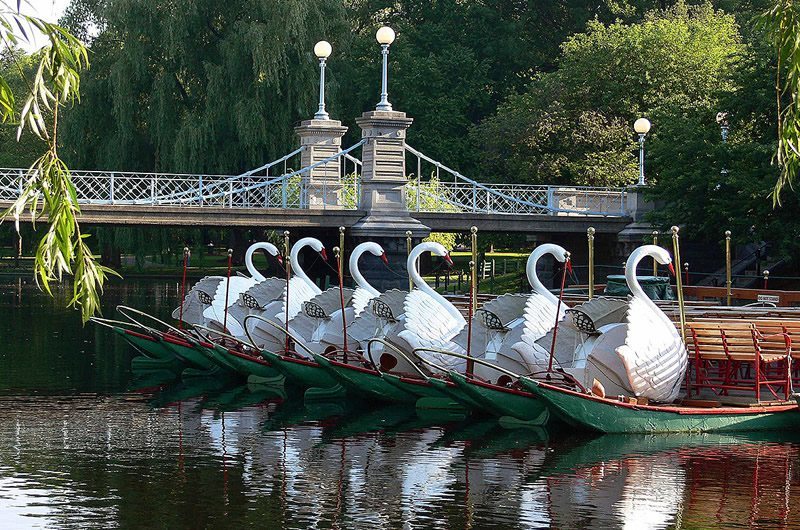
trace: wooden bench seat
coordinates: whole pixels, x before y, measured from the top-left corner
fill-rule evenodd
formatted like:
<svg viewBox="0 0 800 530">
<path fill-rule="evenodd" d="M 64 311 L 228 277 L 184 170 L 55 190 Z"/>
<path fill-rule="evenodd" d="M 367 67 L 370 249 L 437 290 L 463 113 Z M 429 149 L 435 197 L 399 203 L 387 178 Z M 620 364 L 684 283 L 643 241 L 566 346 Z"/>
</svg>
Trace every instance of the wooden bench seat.
<svg viewBox="0 0 800 530">
<path fill-rule="evenodd" d="M 725 395 L 732 389 L 753 388 L 759 401 L 762 387 L 766 386 L 776 399 L 778 396 L 773 387 L 782 387 L 787 400 L 791 389 L 791 362 L 798 354 L 792 350 L 792 334 L 800 341 L 800 321 L 761 320 L 748 321 L 732 320 L 701 320 L 687 323 L 687 341 L 694 368 L 694 380 L 687 369 L 687 391 L 690 396 L 693 389 L 698 393 L 703 388 L 710 388 Z M 746 367 L 745 375 L 741 375 L 742 366 Z"/>
</svg>

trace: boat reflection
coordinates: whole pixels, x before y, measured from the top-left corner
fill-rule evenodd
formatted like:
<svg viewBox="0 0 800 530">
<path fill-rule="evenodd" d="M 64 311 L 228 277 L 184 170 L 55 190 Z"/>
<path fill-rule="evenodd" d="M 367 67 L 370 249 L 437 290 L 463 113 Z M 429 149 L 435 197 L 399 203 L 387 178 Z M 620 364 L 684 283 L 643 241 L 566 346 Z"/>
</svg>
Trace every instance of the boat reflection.
<svg viewBox="0 0 800 530">
<path fill-rule="evenodd" d="M 418 416 L 412 407 L 388 407 L 362 410 L 361 402 L 309 403 L 283 398 L 275 389 L 244 386 L 221 391 L 198 383 L 189 388 L 168 386 L 152 395 L 132 393 L 113 396 L 88 395 L 59 398 L 0 398 L 0 518 L 24 526 L 70 527 L 130 526 L 148 516 L 155 526 L 245 526 L 346 528 L 363 527 L 520 528 L 524 527 L 697 528 L 749 526 L 767 528 L 790 528 L 798 513 L 800 440 L 726 435 L 605 436 L 576 438 L 572 433 L 529 429 L 506 430 L 494 421 Z"/>
</svg>

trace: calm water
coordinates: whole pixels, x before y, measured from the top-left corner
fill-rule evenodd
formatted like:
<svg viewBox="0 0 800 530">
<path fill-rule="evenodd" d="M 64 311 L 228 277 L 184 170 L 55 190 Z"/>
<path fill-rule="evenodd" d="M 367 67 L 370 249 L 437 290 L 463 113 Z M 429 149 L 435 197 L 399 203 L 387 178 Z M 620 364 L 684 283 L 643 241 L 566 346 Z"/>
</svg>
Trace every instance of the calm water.
<svg viewBox="0 0 800 530">
<path fill-rule="evenodd" d="M 422 417 L 405 407 L 368 408 L 358 401 L 307 407 L 296 396 L 259 386 L 220 387 L 213 382 L 186 384 L 139 380 L 129 371 L 130 350 L 104 329 L 81 327 L 77 314 L 62 309 L 63 299 L 51 300 L 20 280 L 0 279 L 0 528 L 158 527 L 163 528 L 239 527 L 285 528 L 691 528 L 800 527 L 800 441 L 797 437 L 691 436 L 592 437 L 540 430 L 506 430 L 489 421 L 466 421 L 444 417 Z M 120 301 L 168 315 L 179 290 L 174 282 L 133 281 L 110 287 L 105 298 L 107 316 Z"/>
</svg>

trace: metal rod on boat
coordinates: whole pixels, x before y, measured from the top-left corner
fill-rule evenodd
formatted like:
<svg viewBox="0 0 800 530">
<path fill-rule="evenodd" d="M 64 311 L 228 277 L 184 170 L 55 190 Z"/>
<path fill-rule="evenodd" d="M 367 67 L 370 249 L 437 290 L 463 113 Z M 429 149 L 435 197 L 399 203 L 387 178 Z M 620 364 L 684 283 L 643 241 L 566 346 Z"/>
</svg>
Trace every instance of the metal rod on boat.
<svg viewBox="0 0 800 530">
<path fill-rule="evenodd" d="M 290 233 L 289 231 L 284 231 L 284 256 L 286 276 L 285 314 L 285 325 L 288 330 L 289 301 L 290 292 L 289 285 L 291 277 L 291 264 L 289 243 L 290 243 L 289 237 Z M 285 352 L 289 352 L 290 338 L 288 332 L 285 339 Z"/>
<path fill-rule="evenodd" d="M 654 257 L 653 259 L 653 276 L 656 277 L 658 276 L 658 263 Z M 656 229 L 652 233 L 653 246 L 658 244 L 658 237 L 659 233 Z"/>
<path fill-rule="evenodd" d="M 689 263 L 685 261 L 684 265 L 685 279 L 684 285 L 688 285 L 690 284 L 689 267 Z"/>
<path fill-rule="evenodd" d="M 233 249 L 228 248 L 228 254 L 227 279 L 226 285 L 225 300 L 225 304 L 223 326 L 224 330 L 227 331 L 227 320 L 228 312 L 229 292 L 230 282 L 232 267 L 232 261 Z"/>
<path fill-rule="evenodd" d="M 725 231 L 725 240 L 726 262 L 726 291 L 727 305 L 730 306 L 731 304 L 732 277 L 731 264 L 731 231 L 727 230 L 729 231 Z"/>
<path fill-rule="evenodd" d="M 565 252 L 565 261 L 562 270 L 562 277 L 560 290 L 555 319 L 555 325 L 553 331 L 553 336 L 551 346 L 548 367 L 547 376 L 548 380 L 552 372 L 554 357 L 554 353 L 557 337 L 558 327 L 560 320 L 559 316 L 561 307 L 563 300 L 567 272 L 571 270 L 571 255 L 569 252 Z"/>
<path fill-rule="evenodd" d="M 410 255 L 412 248 L 412 231 L 406 231 L 406 240 L 407 252 L 407 256 Z M 410 274 L 408 279 L 409 285 L 409 293 L 413 291 L 413 281 Z"/>
<path fill-rule="evenodd" d="M 339 247 L 334 249 L 334 254 L 337 260 L 337 265 L 339 277 L 340 300 L 342 315 L 343 345 L 345 359 L 343 360 L 347 362 L 348 345 L 347 336 L 347 328 L 343 287 L 343 267 L 344 253 L 345 231 L 345 227 L 341 226 L 339 229 Z"/>
<path fill-rule="evenodd" d="M 181 288 L 180 307 L 179 317 L 178 328 L 182 330 L 183 318 L 183 310 L 185 298 L 185 294 L 186 278 L 188 262 L 189 251 L 188 247 L 184 247 L 184 253 L 183 268 Z"/>
<path fill-rule="evenodd" d="M 471 247 L 470 276 L 470 291 L 468 309 L 468 315 L 467 324 L 468 328 L 467 349 L 467 356 L 471 358 L 472 332 L 472 321 L 477 302 L 477 272 L 476 268 L 477 258 L 477 235 L 478 229 L 475 225 L 470 228 L 471 238 Z M 474 368 L 473 360 L 467 359 L 466 374 L 472 376 Z"/>
<path fill-rule="evenodd" d="M 595 228 L 590 226 L 587 230 L 588 254 L 588 299 L 591 300 L 594 295 L 595 272 L 594 267 L 595 258 L 594 253 L 594 248 Z"/>
<path fill-rule="evenodd" d="M 678 299 L 681 334 L 682 339 L 686 344 L 685 325 L 686 321 L 682 281 L 680 271 L 676 275 L 676 287 Z M 679 226 L 672 226 L 671 229 L 672 233 L 674 258 L 676 263 L 680 263 L 680 255 L 679 234 L 678 236 Z"/>
<path fill-rule="evenodd" d="M 763 285 L 763 289 L 766 290 L 768 289 L 768 281 L 770 273 L 770 271 L 766 269 L 763 272 L 763 280 L 764 278 Z"/>
</svg>

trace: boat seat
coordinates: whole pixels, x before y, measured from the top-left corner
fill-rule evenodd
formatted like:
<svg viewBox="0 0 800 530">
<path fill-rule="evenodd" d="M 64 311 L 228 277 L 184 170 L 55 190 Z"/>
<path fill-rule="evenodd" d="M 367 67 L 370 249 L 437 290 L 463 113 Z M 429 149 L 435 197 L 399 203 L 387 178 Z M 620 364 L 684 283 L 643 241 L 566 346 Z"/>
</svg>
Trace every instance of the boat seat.
<svg viewBox="0 0 800 530">
<path fill-rule="evenodd" d="M 691 337 L 690 355 L 693 355 L 694 381 L 687 370 L 687 390 L 690 395 L 693 388 L 698 393 L 701 388 L 709 388 L 726 396 L 729 390 L 749 388 L 753 389 L 758 400 L 764 385 L 777 398 L 774 387 L 783 387 L 787 400 L 791 389 L 791 361 L 794 354 L 789 329 L 797 333 L 800 341 L 800 321 L 792 324 L 775 320 L 746 321 L 742 320 L 719 320 L 687 323 L 687 329 Z M 743 376 L 740 369 L 744 366 L 748 367 Z"/>
</svg>

